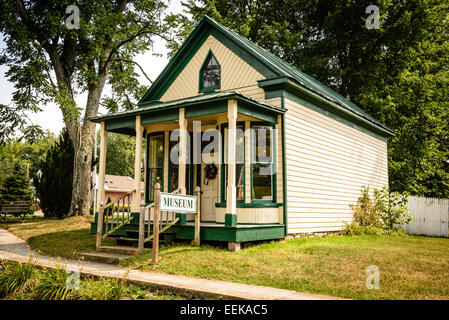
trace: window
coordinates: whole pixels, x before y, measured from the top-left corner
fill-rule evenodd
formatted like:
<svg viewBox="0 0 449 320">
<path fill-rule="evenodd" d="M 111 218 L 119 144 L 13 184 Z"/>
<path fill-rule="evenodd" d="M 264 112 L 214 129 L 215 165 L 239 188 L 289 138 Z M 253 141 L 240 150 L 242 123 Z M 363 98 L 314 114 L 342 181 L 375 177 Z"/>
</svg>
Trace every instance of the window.
<svg viewBox="0 0 449 320">
<path fill-rule="evenodd" d="M 243 125 L 237 125 L 236 130 L 236 144 L 235 155 L 236 159 L 235 170 L 236 197 L 237 200 L 244 200 L 244 178 L 245 174 L 244 159 L 244 129 Z M 227 158 L 228 154 L 227 150 L 228 128 L 225 128 L 224 133 L 224 137 L 223 141 L 224 145 L 224 157 L 225 161 L 224 172 L 224 188 L 226 188 L 228 179 L 227 173 L 228 169 Z M 224 189 L 223 199 L 226 200 L 226 192 Z"/>
<path fill-rule="evenodd" d="M 221 68 L 217 60 L 210 50 L 204 63 L 200 70 L 200 81 L 199 92 L 206 92 L 213 91 L 220 88 Z"/>
<path fill-rule="evenodd" d="M 148 179 L 149 183 L 148 190 L 148 195 L 149 201 L 154 201 L 154 193 L 153 188 L 155 183 L 158 182 L 162 185 L 163 181 L 162 176 L 163 176 L 164 154 L 164 134 L 156 135 L 149 136 L 149 142 L 148 165 Z"/>
<path fill-rule="evenodd" d="M 179 130 L 175 130 L 170 133 L 169 150 L 169 171 L 168 188 L 168 192 L 172 192 L 178 189 L 179 160 Z M 185 180 L 186 184 L 186 194 L 193 194 L 193 187 L 191 171 L 190 158 L 190 135 L 187 135 L 186 162 L 186 176 Z"/>
<path fill-rule="evenodd" d="M 252 161 L 251 165 L 252 185 L 252 200 L 266 200 L 273 201 L 273 182 L 274 172 L 273 168 L 274 158 L 273 128 L 270 126 L 257 125 L 252 127 L 251 134 L 252 148 Z"/>
</svg>

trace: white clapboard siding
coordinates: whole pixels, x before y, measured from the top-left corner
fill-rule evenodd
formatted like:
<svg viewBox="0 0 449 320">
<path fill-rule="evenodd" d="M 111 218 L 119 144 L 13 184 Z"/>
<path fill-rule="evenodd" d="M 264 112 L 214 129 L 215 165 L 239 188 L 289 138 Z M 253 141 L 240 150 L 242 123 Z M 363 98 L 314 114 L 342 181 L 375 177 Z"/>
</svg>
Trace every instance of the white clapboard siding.
<svg viewBox="0 0 449 320">
<path fill-rule="evenodd" d="M 309 233 L 342 230 L 345 226 L 344 222 L 351 222 L 353 215 L 350 205 L 356 203 L 361 194 L 362 185 L 369 186 L 371 191 L 375 188 L 379 189 L 388 184 L 387 147 L 386 139 L 371 135 L 311 109 L 287 98 L 285 102 L 287 108 L 285 130 L 286 148 L 288 233 Z"/>
<path fill-rule="evenodd" d="M 409 212 L 412 216 L 413 220 L 407 224 L 403 225 L 403 228 L 407 234 L 414 235 L 423 235 L 441 237 L 449 237 L 449 199 L 443 199 L 420 197 L 411 196 L 409 199 Z"/>
</svg>

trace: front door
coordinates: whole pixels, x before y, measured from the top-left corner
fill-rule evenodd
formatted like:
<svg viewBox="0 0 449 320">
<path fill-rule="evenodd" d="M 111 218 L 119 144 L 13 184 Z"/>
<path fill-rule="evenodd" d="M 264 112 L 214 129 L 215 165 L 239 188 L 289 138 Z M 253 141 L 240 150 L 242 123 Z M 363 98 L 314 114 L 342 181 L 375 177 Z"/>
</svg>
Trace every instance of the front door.
<svg viewBox="0 0 449 320">
<path fill-rule="evenodd" d="M 203 154 L 201 166 L 201 181 L 200 186 L 202 191 L 201 198 L 201 221 L 209 221 L 214 222 L 216 221 L 215 210 L 215 204 L 218 200 L 218 175 L 213 179 L 209 180 L 205 179 L 205 169 L 208 163 L 214 163 L 218 167 L 217 163 L 214 158 L 212 153 L 208 154 Z"/>
</svg>

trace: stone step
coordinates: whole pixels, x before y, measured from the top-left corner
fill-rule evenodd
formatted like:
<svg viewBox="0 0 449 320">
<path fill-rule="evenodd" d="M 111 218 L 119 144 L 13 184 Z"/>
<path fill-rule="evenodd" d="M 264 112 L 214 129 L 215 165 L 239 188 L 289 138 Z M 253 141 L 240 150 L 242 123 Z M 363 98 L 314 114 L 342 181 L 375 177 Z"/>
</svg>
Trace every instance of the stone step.
<svg viewBox="0 0 449 320">
<path fill-rule="evenodd" d="M 134 248 L 127 246 L 100 246 L 100 252 L 109 253 L 114 253 L 130 255 L 134 255 L 138 254 L 138 250 Z"/>
<path fill-rule="evenodd" d="M 122 260 L 131 256 L 132 255 L 119 253 L 101 252 L 88 252 L 86 253 L 81 253 L 77 254 L 78 259 L 82 259 L 85 261 L 96 262 L 101 263 L 114 264 L 119 265 Z"/>
</svg>

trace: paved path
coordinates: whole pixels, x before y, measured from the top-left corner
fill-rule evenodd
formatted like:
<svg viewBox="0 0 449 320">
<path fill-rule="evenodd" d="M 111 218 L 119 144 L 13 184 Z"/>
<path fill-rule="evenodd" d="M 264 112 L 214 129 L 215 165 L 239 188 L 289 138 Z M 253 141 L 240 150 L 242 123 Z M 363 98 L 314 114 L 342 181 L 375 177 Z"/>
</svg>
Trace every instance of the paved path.
<svg viewBox="0 0 449 320">
<path fill-rule="evenodd" d="M 213 298 L 232 299 L 267 300 L 335 300 L 340 298 L 328 296 L 303 293 L 287 290 L 222 281 L 193 278 L 183 276 L 160 273 L 124 269 L 117 266 L 106 264 L 63 259 L 40 255 L 32 251 L 28 244 L 22 239 L 14 235 L 8 231 L 0 228 L 0 259 L 24 262 L 29 261 L 29 255 L 32 254 L 33 262 L 41 266 L 55 268 L 57 264 L 69 270 L 78 270 L 84 274 L 98 276 L 120 278 L 125 278 L 130 282 L 147 287 L 159 289 L 168 289 L 173 292 L 182 294 L 205 295 Z"/>
</svg>

